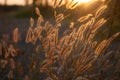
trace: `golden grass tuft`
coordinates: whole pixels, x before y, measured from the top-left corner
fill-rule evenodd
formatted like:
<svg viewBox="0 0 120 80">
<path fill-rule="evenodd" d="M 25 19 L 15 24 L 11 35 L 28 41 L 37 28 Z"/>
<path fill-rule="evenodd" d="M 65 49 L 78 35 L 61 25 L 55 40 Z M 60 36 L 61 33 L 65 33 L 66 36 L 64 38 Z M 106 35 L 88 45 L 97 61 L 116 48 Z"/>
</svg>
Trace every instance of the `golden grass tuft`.
<svg viewBox="0 0 120 80">
<path fill-rule="evenodd" d="M 15 28 L 13 31 L 13 40 L 16 44 L 18 42 L 19 38 L 19 33 L 18 28 Z"/>
<path fill-rule="evenodd" d="M 56 25 L 54 26 L 50 23 L 48 22 L 50 21 L 45 22 L 45 24 L 44 26 L 40 25 L 39 26 L 42 26 L 40 30 L 36 31 L 37 30 L 33 29 L 30 27 L 27 34 L 28 35 L 30 35 L 31 39 L 30 37 L 29 42 L 33 42 L 32 38 L 33 36 L 35 40 L 35 33 L 40 32 L 39 34 L 40 38 L 38 39 L 42 42 L 41 46 L 42 45 L 45 51 L 45 60 L 41 63 L 40 68 L 40 72 L 44 72 L 49 75 L 52 79 L 57 80 L 65 80 L 69 77 L 71 73 L 73 75 L 69 78 L 74 78 L 78 79 L 77 76 L 77 75 L 81 75 L 94 65 L 92 64 L 97 61 L 98 57 L 102 54 L 111 42 L 116 37 L 120 34 L 118 33 L 114 35 L 108 39 L 104 40 L 99 43 L 96 41 L 94 41 L 94 37 L 96 37 L 96 32 L 101 28 L 103 24 L 105 24 L 107 20 L 103 18 L 99 18 L 103 13 L 107 7 L 107 4 L 104 4 L 99 7 L 95 14 L 87 14 L 87 15 L 82 17 L 77 20 L 80 24 L 81 23 L 83 24 L 77 28 L 76 26 L 75 28 L 75 22 L 71 22 L 69 26 L 72 30 L 69 34 L 64 34 L 60 39 L 58 38 L 59 34 L 59 29 L 61 26 L 62 21 L 65 19 L 63 13 L 57 13 L 55 10 L 54 14 Z M 73 0 L 65 5 L 67 9 L 75 9 L 78 3 L 76 2 L 74 3 L 73 1 L 75 0 Z M 45 29 L 46 36 L 44 36 L 41 34 Z M 37 8 L 36 12 L 37 14 L 41 15 Z M 37 53 L 38 53 L 40 45 L 36 49 Z M 60 65 L 58 66 L 54 66 L 57 62 Z M 58 74 L 54 74 L 54 71 L 58 72 Z M 61 79 L 59 75 L 61 75 L 63 76 Z M 54 6 L 56 7 L 56 0 Z M 43 20 L 39 18 L 41 21 Z M 29 37 L 27 35 L 27 38 L 26 39 Z M 38 27 L 38 26 L 36 27 L 37 29 Z"/>
</svg>

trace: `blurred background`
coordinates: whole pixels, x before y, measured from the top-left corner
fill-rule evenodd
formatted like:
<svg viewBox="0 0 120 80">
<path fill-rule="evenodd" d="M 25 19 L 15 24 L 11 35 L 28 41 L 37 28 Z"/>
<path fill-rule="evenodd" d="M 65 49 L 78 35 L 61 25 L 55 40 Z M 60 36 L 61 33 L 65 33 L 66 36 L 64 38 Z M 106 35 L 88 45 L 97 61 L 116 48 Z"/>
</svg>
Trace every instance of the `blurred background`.
<svg viewBox="0 0 120 80">
<path fill-rule="evenodd" d="M 48 20 L 48 19 L 52 19 L 53 21 L 54 8 L 51 7 L 54 5 L 54 0 L 0 0 L 0 29 L 1 27 L 0 32 L 0 37 L 1 35 L 1 34 L 5 34 L 5 35 L 9 33 L 13 33 L 12 32 L 15 27 L 18 27 L 20 29 L 21 33 L 22 36 L 28 28 L 29 26 L 29 20 L 31 17 L 36 18 L 37 18 L 37 16 L 35 12 L 35 8 L 36 6 L 39 7 L 40 10 L 42 15 L 44 16 L 44 18 Z M 55 9 L 60 13 L 64 13 L 65 15 L 70 14 L 75 16 L 73 17 L 74 16 L 69 16 L 68 20 L 64 22 L 62 22 L 66 24 L 69 23 L 69 19 L 70 20 L 74 21 L 77 18 L 81 16 L 85 15 L 89 13 L 94 12 L 95 9 L 100 5 L 102 0 L 96 0 L 96 2 L 91 4 L 92 3 L 88 3 L 85 5 L 81 5 L 74 10 L 67 10 L 65 9 L 65 5 L 61 6 L 60 10 L 59 8 Z M 113 34 L 120 31 L 120 5 L 119 7 L 120 0 L 112 0 L 110 4 L 109 5 L 108 10 L 109 11 L 104 14 L 104 15 L 106 18 L 110 17 L 112 18 L 112 22 L 110 22 L 111 27 L 110 30 L 110 34 Z M 63 4 L 64 4 L 70 1 L 71 0 L 63 0 L 62 3 Z M 64 26 L 68 27 L 65 25 L 64 25 Z"/>
</svg>

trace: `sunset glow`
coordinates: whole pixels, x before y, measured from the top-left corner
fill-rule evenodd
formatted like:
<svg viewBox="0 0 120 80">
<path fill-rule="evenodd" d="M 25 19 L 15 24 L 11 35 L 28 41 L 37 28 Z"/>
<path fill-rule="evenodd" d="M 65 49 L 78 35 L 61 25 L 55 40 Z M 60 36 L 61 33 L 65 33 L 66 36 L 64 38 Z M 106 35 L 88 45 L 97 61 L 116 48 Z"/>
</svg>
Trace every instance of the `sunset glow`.
<svg viewBox="0 0 120 80">
<path fill-rule="evenodd" d="M 25 5 L 25 0 L 7 0 L 7 3 L 6 4 L 9 5 Z M 5 4 L 5 2 L 5 0 L 0 0 L 0 4 L 3 4 L 1 5 Z M 32 4 L 32 0 L 27 0 L 30 2 L 27 4 Z"/>
<path fill-rule="evenodd" d="M 0 0 L 0 4 L 3 5 L 7 4 L 8 5 L 23 5 L 24 6 L 25 5 L 27 0 Z M 104 0 L 62 0 L 62 1 L 61 4 L 63 5 L 67 3 L 72 3 L 70 2 L 74 3 L 78 2 L 78 4 L 84 4 L 91 3 L 97 1 L 106 1 Z M 46 3 L 47 1 L 49 6 L 55 5 L 54 4 L 55 0 L 46 0 L 48 1 L 44 0 L 37 0 L 36 3 L 38 5 L 43 4 L 41 5 L 46 5 Z M 28 0 L 28 4 L 32 4 L 33 2 L 33 0 Z M 61 0 L 56 0 L 59 2 L 55 4 L 59 4 L 59 3 Z M 5 2 L 6 1 L 8 2 Z"/>
<path fill-rule="evenodd" d="M 76 2 L 83 3 L 87 3 L 93 0 L 76 0 Z"/>
</svg>

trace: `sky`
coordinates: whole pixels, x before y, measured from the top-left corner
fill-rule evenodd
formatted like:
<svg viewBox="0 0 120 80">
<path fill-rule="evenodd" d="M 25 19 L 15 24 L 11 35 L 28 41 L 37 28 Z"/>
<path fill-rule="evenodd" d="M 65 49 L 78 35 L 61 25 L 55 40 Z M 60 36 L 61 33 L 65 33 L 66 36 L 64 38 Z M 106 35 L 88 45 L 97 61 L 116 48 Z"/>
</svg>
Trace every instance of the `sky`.
<svg viewBox="0 0 120 80">
<path fill-rule="evenodd" d="M 7 0 L 7 5 L 25 5 L 25 0 Z M 0 0 L 0 4 L 4 5 L 5 4 L 5 0 Z M 48 0 L 49 4 L 52 5 L 53 4 L 53 0 Z M 29 2 L 29 4 L 31 4 L 33 0 L 28 0 Z M 41 0 L 43 1 L 42 4 L 43 4 L 47 1 L 43 0 Z M 39 2 L 38 3 L 39 5 Z"/>
<path fill-rule="evenodd" d="M 25 1 L 27 0 L 7 0 L 7 5 L 25 5 Z M 75 0 L 75 1 L 79 2 L 77 1 L 82 2 L 86 2 L 91 1 L 93 0 Z M 49 4 L 52 5 L 54 4 L 54 0 L 48 0 Z M 0 0 L 0 4 L 5 4 L 5 0 Z M 42 4 L 45 4 L 46 2 L 46 0 L 42 0 Z M 29 2 L 30 5 L 33 1 L 34 0 L 28 0 Z M 71 1 L 72 0 L 70 0 L 70 1 Z M 64 1 L 63 2 L 64 4 Z M 38 3 L 39 5 L 39 2 Z"/>
<path fill-rule="evenodd" d="M 25 5 L 25 0 L 7 0 L 7 5 Z M 4 4 L 4 1 L 6 0 L 0 0 L 0 4 Z M 29 2 L 30 5 L 32 2 L 32 0 L 28 0 Z"/>
</svg>

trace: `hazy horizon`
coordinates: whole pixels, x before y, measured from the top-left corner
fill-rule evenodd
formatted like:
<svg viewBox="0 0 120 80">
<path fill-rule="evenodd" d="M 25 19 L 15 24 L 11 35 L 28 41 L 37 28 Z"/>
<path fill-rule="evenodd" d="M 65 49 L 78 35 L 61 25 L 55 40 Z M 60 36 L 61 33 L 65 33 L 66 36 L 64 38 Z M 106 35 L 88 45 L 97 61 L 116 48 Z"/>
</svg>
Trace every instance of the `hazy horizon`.
<svg viewBox="0 0 120 80">
<path fill-rule="evenodd" d="M 7 0 L 6 6 L 7 5 L 25 5 L 27 3 L 25 1 L 27 0 Z M 3 5 L 5 4 L 5 0 L 0 0 L 0 4 Z M 29 3 L 27 4 L 32 4 L 33 1 L 31 0 L 29 0 Z"/>
</svg>

